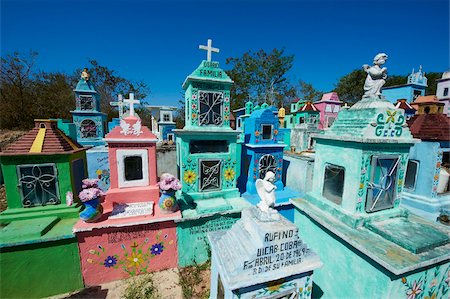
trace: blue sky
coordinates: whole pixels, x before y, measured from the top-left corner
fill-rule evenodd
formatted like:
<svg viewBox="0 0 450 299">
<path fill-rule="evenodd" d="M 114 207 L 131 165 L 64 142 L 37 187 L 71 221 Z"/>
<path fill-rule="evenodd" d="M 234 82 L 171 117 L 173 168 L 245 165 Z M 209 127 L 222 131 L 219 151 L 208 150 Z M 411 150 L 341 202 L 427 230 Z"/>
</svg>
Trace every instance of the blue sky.
<svg viewBox="0 0 450 299">
<path fill-rule="evenodd" d="M 206 57 L 206 52 L 198 49 L 198 44 L 206 44 L 208 38 L 212 38 L 214 47 L 220 48 L 220 54 L 213 54 L 213 60 L 219 61 L 224 69 L 230 68 L 225 63 L 226 57 L 238 57 L 250 50 L 284 48 L 286 54 L 295 54 L 295 63 L 288 76 L 292 83 L 302 79 L 322 91 L 331 91 L 339 77 L 372 61 L 373 56 L 379 52 L 385 52 L 390 56 L 387 65 L 389 74 L 403 75 L 422 64 L 424 71 L 444 72 L 449 68 L 449 1 L 427 0 L 366 1 L 362 0 L 326 1 L 256 1 L 102 1 L 49 1 L 1 0 L 1 55 L 15 51 L 26 52 L 31 49 L 39 52 L 37 64 L 41 70 L 71 72 L 75 69 L 86 66 L 88 58 L 92 58 L 113 69 L 126 78 L 145 81 L 150 87 L 149 103 L 154 105 L 163 104 L 178 105 L 182 82 Z"/>
</svg>

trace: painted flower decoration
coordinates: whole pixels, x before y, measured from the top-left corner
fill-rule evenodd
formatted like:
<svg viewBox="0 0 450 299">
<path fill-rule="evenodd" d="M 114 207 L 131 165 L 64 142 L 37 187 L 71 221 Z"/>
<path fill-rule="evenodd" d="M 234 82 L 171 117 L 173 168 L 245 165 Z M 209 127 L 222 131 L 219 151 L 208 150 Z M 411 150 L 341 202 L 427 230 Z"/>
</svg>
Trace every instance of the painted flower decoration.
<svg viewBox="0 0 450 299">
<path fill-rule="evenodd" d="M 421 285 L 422 284 L 421 282 L 417 284 L 416 280 L 415 282 L 414 280 L 412 287 L 407 291 L 407 295 L 408 295 L 407 299 L 413 299 L 419 294 L 422 292 Z"/>
<path fill-rule="evenodd" d="M 225 172 L 224 175 L 225 179 L 229 181 L 234 179 L 236 173 L 235 172 L 233 168 L 228 168 L 224 170 L 226 171 Z"/>
<path fill-rule="evenodd" d="M 180 190 L 182 186 L 181 185 L 180 181 L 173 175 L 169 173 L 163 173 L 160 178 L 160 180 L 158 183 L 159 186 L 161 190 L 167 191 L 168 190 Z"/>
<path fill-rule="evenodd" d="M 276 129 L 273 131 L 274 135 L 278 135 L 278 130 Z"/>
<path fill-rule="evenodd" d="M 164 247 L 162 243 L 158 243 L 153 245 L 152 244 L 151 250 L 151 254 L 155 255 L 159 255 L 164 251 Z"/>
<path fill-rule="evenodd" d="M 196 173 L 191 170 L 186 170 L 184 173 L 183 179 L 186 183 L 191 184 L 193 184 L 196 178 Z"/>
<path fill-rule="evenodd" d="M 113 267 L 117 264 L 117 260 L 116 257 L 112 256 L 108 256 L 104 261 L 104 266 L 108 268 Z"/>
<path fill-rule="evenodd" d="M 174 203 L 173 199 L 171 197 L 167 197 L 167 199 L 166 197 L 162 203 L 163 207 L 167 209 L 169 209 L 173 207 Z"/>
<path fill-rule="evenodd" d="M 101 174 L 102 176 L 103 171 L 101 169 L 97 169 L 99 170 L 96 170 L 96 174 L 100 176 Z"/>
<path fill-rule="evenodd" d="M 131 267 L 139 267 L 143 261 L 142 254 L 134 252 L 133 251 L 129 257 L 127 257 L 128 262 L 128 266 Z"/>
<path fill-rule="evenodd" d="M 192 97 L 192 99 L 196 99 L 197 98 L 196 94 L 193 94 Z"/>
<path fill-rule="evenodd" d="M 192 115 L 193 120 L 194 119 L 198 116 L 194 113 Z"/>
<path fill-rule="evenodd" d="M 196 104 L 192 104 L 192 109 L 195 110 L 197 109 L 197 105 Z"/>
<path fill-rule="evenodd" d="M 260 133 L 257 129 L 255 132 L 255 136 L 257 137 L 261 134 Z"/>
</svg>

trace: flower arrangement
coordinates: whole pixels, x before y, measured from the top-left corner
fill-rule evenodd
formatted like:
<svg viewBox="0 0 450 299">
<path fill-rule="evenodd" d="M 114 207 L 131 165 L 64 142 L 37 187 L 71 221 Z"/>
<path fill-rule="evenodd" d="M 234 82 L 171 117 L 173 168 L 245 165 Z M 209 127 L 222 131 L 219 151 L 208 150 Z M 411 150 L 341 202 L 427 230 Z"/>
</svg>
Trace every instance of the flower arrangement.
<svg viewBox="0 0 450 299">
<path fill-rule="evenodd" d="M 102 196 L 106 194 L 98 187 L 98 179 L 84 179 L 82 182 L 82 186 L 83 190 L 79 193 L 79 198 L 82 202 L 86 202 Z"/>
<path fill-rule="evenodd" d="M 167 173 L 163 173 L 160 178 L 160 182 L 158 184 L 161 190 L 163 191 L 174 190 L 172 191 L 180 190 L 182 186 L 181 187 L 181 183 L 174 175 Z"/>
</svg>

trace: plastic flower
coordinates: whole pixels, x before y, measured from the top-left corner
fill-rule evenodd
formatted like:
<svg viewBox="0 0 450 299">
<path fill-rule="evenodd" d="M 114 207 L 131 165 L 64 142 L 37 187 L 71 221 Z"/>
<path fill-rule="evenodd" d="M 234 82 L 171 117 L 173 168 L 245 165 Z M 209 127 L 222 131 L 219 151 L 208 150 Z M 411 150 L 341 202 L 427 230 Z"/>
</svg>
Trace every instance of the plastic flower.
<svg viewBox="0 0 450 299">
<path fill-rule="evenodd" d="M 174 190 L 180 190 L 182 186 L 181 185 L 180 181 L 174 176 L 171 174 L 167 173 L 163 173 L 160 178 L 160 182 L 158 184 L 161 190 L 162 190 L 166 191 L 171 189 Z"/>
<path fill-rule="evenodd" d="M 98 188 L 86 188 L 88 189 L 84 189 L 79 193 L 79 197 L 82 202 L 84 202 L 89 201 L 104 195 L 104 192 Z"/>
<path fill-rule="evenodd" d="M 96 179 L 87 179 L 89 178 L 82 180 L 83 186 L 82 184 L 82 188 L 94 188 L 98 187 L 98 181 L 100 180 Z"/>
<path fill-rule="evenodd" d="M 155 255 L 159 255 L 164 251 L 164 247 L 162 243 L 158 243 L 153 245 L 152 244 L 151 250 L 151 254 Z"/>
<path fill-rule="evenodd" d="M 141 266 L 139 265 L 143 262 L 142 255 L 142 254 L 134 252 L 133 251 L 129 257 L 127 257 L 129 267 L 136 267 Z"/>
<path fill-rule="evenodd" d="M 422 283 L 420 282 L 418 285 L 416 281 L 414 281 L 412 287 L 407 291 L 407 295 L 408 295 L 407 299 L 413 299 L 419 294 L 422 292 L 422 289 L 420 288 Z"/>
<path fill-rule="evenodd" d="M 104 261 L 104 266 L 108 268 L 112 267 L 117 264 L 117 259 L 113 256 L 108 256 Z"/>
<path fill-rule="evenodd" d="M 66 194 L 66 202 L 67 206 L 71 206 L 73 203 L 73 193 L 70 191 L 69 190 Z"/>
<path fill-rule="evenodd" d="M 183 179 L 186 183 L 190 184 L 194 183 L 194 182 L 196 178 L 196 173 L 191 170 L 186 170 L 184 173 Z"/>
<path fill-rule="evenodd" d="M 229 168 L 225 170 L 224 176 L 226 180 L 233 180 L 235 176 L 235 172 L 234 169 L 230 168 Z"/>
</svg>

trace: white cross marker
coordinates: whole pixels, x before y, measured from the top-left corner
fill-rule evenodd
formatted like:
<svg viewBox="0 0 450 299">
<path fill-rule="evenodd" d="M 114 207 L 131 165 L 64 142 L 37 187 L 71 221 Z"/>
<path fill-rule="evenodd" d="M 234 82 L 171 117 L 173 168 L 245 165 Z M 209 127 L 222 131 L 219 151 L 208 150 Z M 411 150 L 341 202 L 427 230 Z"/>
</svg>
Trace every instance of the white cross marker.
<svg viewBox="0 0 450 299">
<path fill-rule="evenodd" d="M 134 104 L 140 104 L 140 101 L 138 100 L 134 100 L 134 93 L 130 93 L 129 95 L 129 99 L 127 99 L 123 100 L 123 102 L 130 105 L 130 116 L 134 116 Z"/>
<path fill-rule="evenodd" d="M 207 52 L 207 61 L 211 62 L 211 54 L 212 52 L 219 53 L 220 50 L 217 48 L 213 48 L 212 45 L 212 40 L 210 39 L 208 39 L 208 43 L 207 46 L 201 45 L 199 45 L 199 49 L 206 50 Z"/>
<path fill-rule="evenodd" d="M 120 120 L 123 116 L 124 109 L 124 105 L 123 98 L 121 94 L 119 94 L 118 97 L 118 101 L 116 101 L 110 102 L 110 105 L 114 107 L 116 106 L 118 107 L 119 115 Z"/>
</svg>

